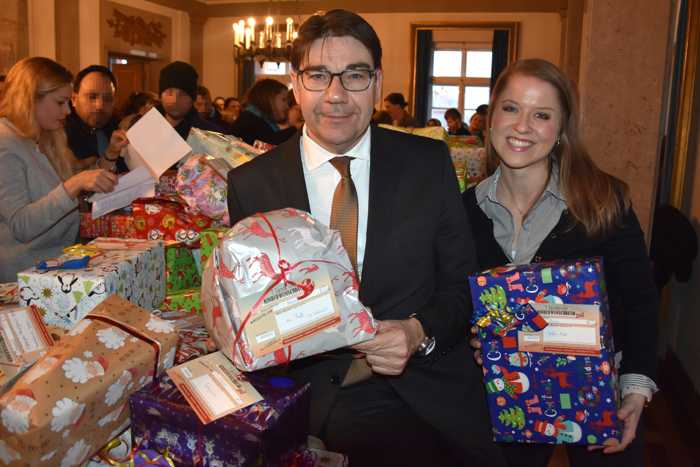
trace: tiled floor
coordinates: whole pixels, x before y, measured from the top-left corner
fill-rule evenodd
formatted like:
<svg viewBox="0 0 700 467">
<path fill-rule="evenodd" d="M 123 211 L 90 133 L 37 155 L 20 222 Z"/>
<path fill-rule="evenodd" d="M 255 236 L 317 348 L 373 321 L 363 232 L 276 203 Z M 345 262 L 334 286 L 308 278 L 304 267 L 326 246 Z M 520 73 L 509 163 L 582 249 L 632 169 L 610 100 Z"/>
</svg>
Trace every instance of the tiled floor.
<svg viewBox="0 0 700 467">
<path fill-rule="evenodd" d="M 645 412 L 647 430 L 646 437 L 646 467 L 700 467 L 700 444 L 697 440 L 697 434 L 689 433 L 684 419 L 694 415 L 674 413 L 673 408 L 661 392 L 656 395 L 652 404 Z M 550 462 L 549 467 L 570 467 L 564 449 L 558 449 Z"/>
</svg>

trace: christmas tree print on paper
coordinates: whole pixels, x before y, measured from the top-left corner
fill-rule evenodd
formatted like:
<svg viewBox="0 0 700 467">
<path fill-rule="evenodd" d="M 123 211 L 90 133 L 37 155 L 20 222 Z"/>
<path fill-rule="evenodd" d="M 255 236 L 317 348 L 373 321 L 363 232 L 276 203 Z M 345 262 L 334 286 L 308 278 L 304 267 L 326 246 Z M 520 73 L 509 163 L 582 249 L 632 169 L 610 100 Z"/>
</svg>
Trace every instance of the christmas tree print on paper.
<svg viewBox="0 0 700 467">
<path fill-rule="evenodd" d="M 507 409 L 501 411 L 498 417 L 499 419 L 505 426 L 519 429 L 523 429 L 525 425 L 525 417 L 522 408 L 514 406 Z"/>
</svg>

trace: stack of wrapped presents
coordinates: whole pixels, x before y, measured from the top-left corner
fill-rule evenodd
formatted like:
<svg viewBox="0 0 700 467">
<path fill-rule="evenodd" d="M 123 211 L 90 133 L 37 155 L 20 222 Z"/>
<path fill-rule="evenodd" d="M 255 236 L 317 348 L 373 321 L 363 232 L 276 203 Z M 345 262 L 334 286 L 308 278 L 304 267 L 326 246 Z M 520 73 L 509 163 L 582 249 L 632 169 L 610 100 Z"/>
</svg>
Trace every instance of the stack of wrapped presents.
<svg viewBox="0 0 700 467">
<path fill-rule="evenodd" d="M 310 386 L 284 376 L 284 370 L 269 368 L 299 357 L 354 344 L 373 337 L 375 330 L 371 312 L 360 303 L 354 273 L 337 232 L 323 227 L 304 213 L 286 210 L 243 221 L 233 229 L 228 228 L 225 172 L 256 157 L 263 152 L 231 137 L 193 129 L 188 142 L 194 150 L 173 170 L 166 171 L 157 182 L 154 197 L 137 199 L 124 208 L 93 218 L 90 212 L 82 213 L 80 233 L 82 243 L 68 247 L 60 257 L 49 258 L 18 274 L 16 283 L 0 284 L 0 466 L 204 465 L 330 467 L 348 465 L 348 459 L 309 441 Z M 245 269 L 255 280 L 235 282 L 228 273 Z M 262 247 L 272 264 L 253 262 Z M 275 249 L 270 237 L 286 239 L 283 248 Z M 253 223 L 269 236 L 250 236 Z M 286 260 L 294 267 L 279 269 Z M 270 318 L 246 320 L 247 315 Z"/>
<path fill-rule="evenodd" d="M 153 197 L 136 199 L 124 208 L 94 217 L 83 212 L 80 229 L 82 242 L 17 274 L 16 283 L 0 284 L 0 466 L 200 465 L 329 467 L 349 465 L 346 457 L 309 440 L 310 385 L 287 377 L 285 370 L 289 362 L 357 344 L 374 338 L 378 324 L 359 298 L 359 283 L 338 231 L 328 228 L 307 213 L 290 208 L 256 214 L 228 228 L 225 172 L 257 157 L 261 151 L 234 138 L 194 129 L 187 141 L 194 151 L 159 179 Z M 620 438 L 613 348 L 601 262 L 595 259 L 499 268 L 468 277 L 474 302 L 474 319 L 484 356 L 484 379 L 495 440 L 509 442 L 600 444 Z M 449 137 L 441 128 L 411 130 L 447 142 L 463 189 L 485 177 L 485 153 L 477 140 Z"/>
</svg>

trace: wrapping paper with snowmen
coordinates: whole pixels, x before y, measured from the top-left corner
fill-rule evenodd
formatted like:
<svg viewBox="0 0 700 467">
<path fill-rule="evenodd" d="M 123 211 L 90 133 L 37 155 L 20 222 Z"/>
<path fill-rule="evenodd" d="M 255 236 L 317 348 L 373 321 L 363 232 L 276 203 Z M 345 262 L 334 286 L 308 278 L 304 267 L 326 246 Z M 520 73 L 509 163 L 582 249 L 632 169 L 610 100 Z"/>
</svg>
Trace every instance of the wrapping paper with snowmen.
<svg viewBox="0 0 700 467">
<path fill-rule="evenodd" d="M 371 339 L 376 334 L 376 323 L 370 311 L 359 301 L 359 282 L 354 272 L 338 231 L 330 229 L 302 211 L 289 208 L 264 213 L 258 213 L 239 222 L 225 234 L 210 256 L 202 277 L 201 303 L 206 326 L 218 347 L 241 371 L 251 371 L 288 362 Z"/>
<path fill-rule="evenodd" d="M 162 242 L 132 239 L 98 238 L 88 244 L 89 248 L 95 247 L 100 254 L 90 259 L 88 266 L 82 269 L 65 269 L 43 271 L 33 267 L 18 274 L 19 299 L 22 306 L 37 305 L 45 324 L 66 329 L 71 329 L 98 304 L 114 293 L 118 294 L 134 303 L 147 309 L 155 309 L 165 298 L 165 256 Z"/>
<path fill-rule="evenodd" d="M 174 326 L 116 295 L 112 295 L 96 307 L 94 311 L 58 342 L 22 376 L 0 399 L 0 465 L 45 465 L 66 467 L 80 465 L 109 441 L 121 433 L 129 424 L 128 397 L 133 393 L 153 381 L 154 375 L 173 365 L 178 337 Z"/>
<path fill-rule="evenodd" d="M 601 258 L 588 259 L 500 267 L 469 277 L 475 314 L 473 319 L 482 347 L 483 370 L 494 439 L 502 442 L 567 444 L 611 444 L 622 437 L 616 415 L 618 401 L 616 373 L 613 363 L 614 350 Z"/>
</svg>

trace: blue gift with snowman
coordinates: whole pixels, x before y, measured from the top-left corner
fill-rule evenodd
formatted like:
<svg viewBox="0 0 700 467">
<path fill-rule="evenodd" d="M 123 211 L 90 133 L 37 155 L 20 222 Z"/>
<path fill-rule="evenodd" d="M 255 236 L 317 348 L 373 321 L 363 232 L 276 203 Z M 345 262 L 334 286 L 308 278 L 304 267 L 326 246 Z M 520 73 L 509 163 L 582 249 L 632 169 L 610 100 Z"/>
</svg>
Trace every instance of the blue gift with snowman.
<svg viewBox="0 0 700 467">
<path fill-rule="evenodd" d="M 601 257 L 571 261 L 548 262 L 495 268 L 469 277 L 474 309 L 473 319 L 482 348 L 484 380 L 492 422 L 494 440 L 502 442 L 599 445 L 613 443 L 622 437 L 616 415 L 618 399 L 616 371 L 613 364 L 614 348 Z"/>
</svg>

